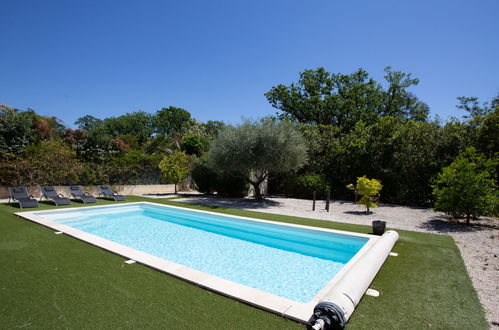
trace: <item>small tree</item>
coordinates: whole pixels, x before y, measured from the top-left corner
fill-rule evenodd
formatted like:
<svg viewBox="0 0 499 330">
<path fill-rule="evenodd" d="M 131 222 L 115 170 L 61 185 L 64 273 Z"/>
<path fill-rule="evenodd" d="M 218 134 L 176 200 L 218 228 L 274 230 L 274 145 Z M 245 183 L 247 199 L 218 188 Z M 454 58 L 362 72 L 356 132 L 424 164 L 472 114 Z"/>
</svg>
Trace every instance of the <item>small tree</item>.
<svg viewBox="0 0 499 330">
<path fill-rule="evenodd" d="M 476 153 L 475 148 L 470 148 L 458 155 L 452 164 L 444 168 L 437 178 L 433 188 L 433 193 L 436 199 L 434 210 L 446 212 L 456 218 L 465 218 L 469 225 L 471 217 L 475 218 L 484 215 L 497 215 L 499 207 L 499 200 L 494 177 L 494 168 L 497 164 L 497 160 L 487 160 L 482 156 Z"/>
<path fill-rule="evenodd" d="M 361 199 L 356 203 L 361 204 L 366 206 L 366 213 L 370 213 L 370 207 L 378 207 L 375 203 L 379 198 L 379 194 L 382 188 L 382 185 L 380 181 L 375 179 L 369 179 L 365 177 L 367 176 L 357 177 L 357 182 L 355 186 L 352 184 L 346 185 L 347 189 L 352 190 L 361 196 Z"/>
<path fill-rule="evenodd" d="M 175 187 L 175 195 L 177 192 L 177 185 L 182 183 L 187 177 L 189 173 L 189 166 L 188 168 L 189 161 L 189 157 L 183 152 L 176 152 L 171 155 L 166 156 L 160 161 L 159 166 L 161 172 L 164 179 L 168 182 L 174 183 Z"/>
<path fill-rule="evenodd" d="M 299 169 L 307 162 L 307 151 L 304 139 L 301 133 L 294 128 L 289 122 L 275 120 L 267 118 L 257 122 L 246 121 L 238 127 L 226 127 L 213 142 L 208 157 L 209 165 L 215 170 L 229 175 L 234 174 L 243 174 L 249 184 L 253 185 L 256 199 L 262 199 L 260 185 L 267 177 L 270 170 L 274 173 L 282 173 Z"/>
</svg>

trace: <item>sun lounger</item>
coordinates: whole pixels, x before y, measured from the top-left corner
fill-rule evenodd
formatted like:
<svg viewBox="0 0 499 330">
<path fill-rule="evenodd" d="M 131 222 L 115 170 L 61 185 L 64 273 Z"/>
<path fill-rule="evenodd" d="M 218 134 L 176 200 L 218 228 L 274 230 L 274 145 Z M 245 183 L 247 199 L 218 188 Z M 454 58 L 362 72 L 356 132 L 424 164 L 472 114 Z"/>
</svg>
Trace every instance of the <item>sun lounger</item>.
<svg viewBox="0 0 499 330">
<path fill-rule="evenodd" d="M 89 203 L 93 203 L 97 202 L 96 198 L 93 196 L 83 191 L 83 189 L 78 185 L 72 185 L 74 186 L 70 186 L 70 196 L 72 196 L 75 198 L 80 199 L 82 200 L 84 204 Z"/>
<path fill-rule="evenodd" d="M 56 206 L 63 205 L 67 205 L 71 204 L 71 200 L 67 198 L 62 195 L 55 190 L 54 186 L 42 186 L 41 189 L 42 194 L 42 198 L 41 197 L 40 202 L 43 197 L 44 198 L 51 200 L 53 200 L 56 205 Z"/>
<path fill-rule="evenodd" d="M 126 200 L 124 196 L 122 195 L 117 194 L 111 190 L 110 186 L 108 185 L 99 185 L 100 195 L 114 199 L 114 201 L 124 201 Z"/>
<path fill-rule="evenodd" d="M 32 198 L 33 196 L 29 195 L 29 194 L 26 187 L 8 187 L 11 196 L 9 199 L 9 203 L 11 199 L 18 202 L 21 209 L 24 208 L 34 207 L 38 207 L 39 205 L 37 200 Z"/>
</svg>

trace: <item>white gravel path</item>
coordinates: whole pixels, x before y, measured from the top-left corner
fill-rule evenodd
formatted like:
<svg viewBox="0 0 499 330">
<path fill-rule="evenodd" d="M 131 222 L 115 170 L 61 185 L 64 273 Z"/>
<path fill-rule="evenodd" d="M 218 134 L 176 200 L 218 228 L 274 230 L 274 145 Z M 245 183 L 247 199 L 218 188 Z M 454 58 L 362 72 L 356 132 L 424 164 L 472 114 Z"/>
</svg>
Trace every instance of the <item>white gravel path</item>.
<svg viewBox="0 0 499 330">
<path fill-rule="evenodd" d="M 333 201 L 330 205 L 330 213 L 326 212 L 324 200 L 316 203 L 316 211 L 312 211 L 312 201 L 308 200 L 285 198 L 269 198 L 261 203 L 251 199 L 236 199 L 201 195 L 203 196 L 191 196 L 175 201 L 222 207 L 248 210 L 268 213 L 288 215 L 307 218 L 366 225 L 371 225 L 372 220 L 381 220 L 386 221 L 389 228 L 449 235 L 453 237 L 460 251 L 470 276 L 484 308 L 491 328 L 499 328 L 499 219 L 488 218 L 477 221 L 473 225 L 451 222 L 442 213 L 434 212 L 430 209 L 384 204 L 372 210 L 372 214 L 364 214 L 365 207 L 346 201 Z"/>
</svg>

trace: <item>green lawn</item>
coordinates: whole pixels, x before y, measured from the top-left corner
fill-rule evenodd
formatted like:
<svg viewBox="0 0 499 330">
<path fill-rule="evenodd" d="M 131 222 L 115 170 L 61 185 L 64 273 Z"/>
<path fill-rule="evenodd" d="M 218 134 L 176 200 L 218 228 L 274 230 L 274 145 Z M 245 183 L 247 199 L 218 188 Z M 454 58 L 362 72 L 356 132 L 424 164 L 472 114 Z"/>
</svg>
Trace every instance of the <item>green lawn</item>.
<svg viewBox="0 0 499 330">
<path fill-rule="evenodd" d="M 21 211 L 10 205 L 0 205 L 0 329 L 25 328 L 55 329 L 60 328 L 119 328 L 248 329 L 305 329 L 305 326 L 208 291 L 139 264 L 128 265 L 123 263 L 124 258 L 65 235 L 55 235 L 53 230 L 17 217 L 11 213 Z M 473 288 L 459 251 L 451 237 L 398 230 L 400 238 L 394 249 L 399 257 L 389 257 L 370 287 L 381 291 L 380 298 L 364 297 L 348 324 L 348 329 L 420 329 L 424 328 L 445 329 L 487 329 L 488 325 L 476 293 Z M 277 221 L 365 233 L 370 232 L 370 227 L 237 210 L 186 205 L 182 203 L 129 196 L 129 201 L 149 201 Z M 40 209 L 56 209 L 53 205 L 42 204 Z M 115 203 L 99 200 L 99 204 Z M 82 205 L 73 203 L 73 207 Z"/>
</svg>

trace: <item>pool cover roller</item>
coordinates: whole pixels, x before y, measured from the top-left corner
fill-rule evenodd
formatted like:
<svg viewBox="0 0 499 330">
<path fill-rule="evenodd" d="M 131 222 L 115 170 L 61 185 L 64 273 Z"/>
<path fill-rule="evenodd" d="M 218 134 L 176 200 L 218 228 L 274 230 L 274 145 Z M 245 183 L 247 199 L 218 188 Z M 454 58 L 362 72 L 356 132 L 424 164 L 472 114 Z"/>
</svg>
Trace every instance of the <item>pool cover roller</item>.
<svg viewBox="0 0 499 330">
<path fill-rule="evenodd" d="M 384 233 L 366 253 L 362 255 L 352 267 L 322 299 L 315 307 L 310 322 L 310 328 L 316 330 L 343 329 L 366 291 L 383 264 L 399 237 L 398 232 L 390 230 Z"/>
</svg>

